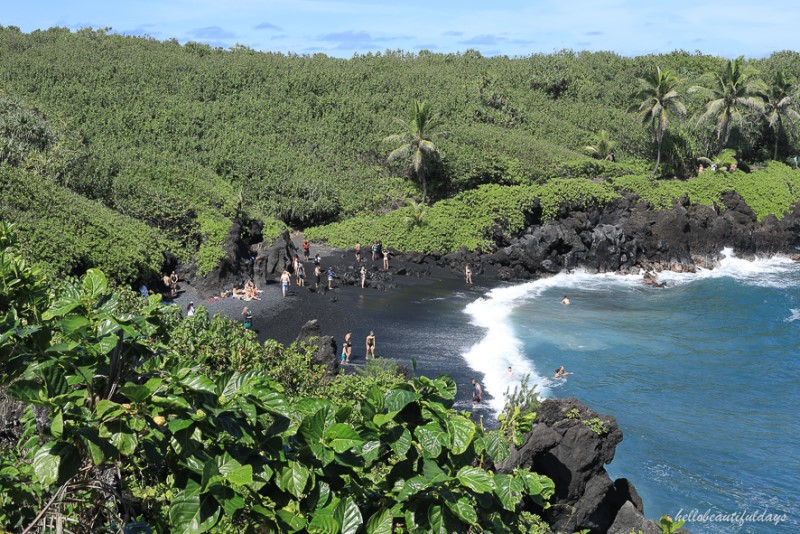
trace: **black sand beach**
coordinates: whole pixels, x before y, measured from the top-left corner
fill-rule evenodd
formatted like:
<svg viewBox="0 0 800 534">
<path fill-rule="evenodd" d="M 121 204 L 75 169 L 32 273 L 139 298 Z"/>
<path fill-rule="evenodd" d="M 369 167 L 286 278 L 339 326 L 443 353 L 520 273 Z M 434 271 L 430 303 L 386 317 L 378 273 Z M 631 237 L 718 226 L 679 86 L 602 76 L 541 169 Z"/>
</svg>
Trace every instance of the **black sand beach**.
<svg viewBox="0 0 800 534">
<path fill-rule="evenodd" d="M 261 300 L 244 301 L 232 298 L 198 299 L 197 293 L 190 284 L 182 283 L 180 295 L 175 301 L 185 311 L 190 301 L 208 309 L 211 314 L 221 313 L 235 320 L 241 320 L 243 307 L 248 307 L 254 313 L 254 327 L 262 341 L 271 338 L 288 345 L 295 340 L 302 326 L 309 320 L 317 319 L 323 334 L 334 336 L 340 348 L 346 331 L 353 331 L 353 363 L 345 369 L 363 366 L 368 332 L 373 331 L 377 339 L 376 356 L 392 359 L 410 369 L 416 361 L 416 374 L 432 377 L 447 374 L 454 378 L 458 386 L 457 408 L 473 410 L 471 380 L 475 378 L 481 381 L 483 377 L 469 369 L 461 354 L 483 337 L 481 329 L 469 323 L 463 307 L 484 294 L 493 285 L 476 277 L 474 285 L 466 285 L 463 276 L 433 265 L 424 265 L 425 276 L 420 275 L 420 265 L 392 258 L 390 266 L 392 288 L 384 290 L 347 284 L 341 277 L 349 268 L 355 271 L 358 267 L 352 252 L 312 244 L 311 255 L 321 254 L 323 269 L 333 264 L 338 275 L 332 290 L 315 291 L 307 287 L 291 286 L 288 296 L 282 298 L 278 275 L 261 287 Z M 382 269 L 382 261 L 371 261 L 368 253 L 361 261 L 369 268 Z M 475 413 L 489 417 L 494 414 L 483 404 L 475 409 Z M 313 262 L 305 262 L 306 272 L 313 273 Z M 314 285 L 313 275 L 307 277 L 307 284 Z"/>
</svg>

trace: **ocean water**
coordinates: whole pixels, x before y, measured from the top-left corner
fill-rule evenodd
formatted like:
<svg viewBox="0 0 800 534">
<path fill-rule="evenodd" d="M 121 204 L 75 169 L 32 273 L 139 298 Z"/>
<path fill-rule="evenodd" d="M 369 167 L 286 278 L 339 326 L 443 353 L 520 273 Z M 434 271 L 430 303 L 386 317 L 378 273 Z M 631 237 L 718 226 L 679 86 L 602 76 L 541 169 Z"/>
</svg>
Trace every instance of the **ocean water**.
<svg viewBox="0 0 800 534">
<path fill-rule="evenodd" d="M 691 519 L 686 526 L 696 533 L 739 532 L 767 533 L 800 532 L 800 274 L 800 264 L 781 257 L 750 262 L 727 255 L 718 268 L 691 274 L 660 273 L 659 279 L 668 285 L 660 290 L 642 285 L 640 276 L 565 274 L 529 283 L 492 289 L 464 307 L 470 323 L 481 327 L 482 337 L 463 351 L 463 358 L 474 371 L 481 372 L 492 409 L 502 409 L 502 393 L 528 372 L 544 397 L 575 396 L 597 411 L 615 416 L 625 436 L 608 470 L 611 476 L 631 479 L 643 499 L 647 516 L 656 520 L 662 514 Z M 572 373 L 566 380 L 552 377 L 560 364 Z M 565 294 L 572 300 L 568 307 L 559 303 Z M 505 372 L 510 365 L 514 371 L 510 379 Z"/>
</svg>

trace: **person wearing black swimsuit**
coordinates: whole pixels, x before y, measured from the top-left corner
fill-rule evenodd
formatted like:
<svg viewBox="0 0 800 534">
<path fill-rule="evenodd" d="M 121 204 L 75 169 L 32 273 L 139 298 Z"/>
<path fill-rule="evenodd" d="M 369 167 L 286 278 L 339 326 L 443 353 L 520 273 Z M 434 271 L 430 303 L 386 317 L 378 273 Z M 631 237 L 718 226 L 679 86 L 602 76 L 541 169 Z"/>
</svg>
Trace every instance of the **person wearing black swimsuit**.
<svg viewBox="0 0 800 534">
<path fill-rule="evenodd" d="M 366 354 L 364 358 L 369 359 L 371 354 L 371 358 L 374 360 L 375 356 L 376 336 L 374 334 L 371 330 L 366 338 Z"/>
<path fill-rule="evenodd" d="M 345 363 L 350 363 L 350 359 L 352 352 L 352 332 L 348 331 L 345 336 L 344 341 L 343 352 L 345 356 Z"/>
</svg>

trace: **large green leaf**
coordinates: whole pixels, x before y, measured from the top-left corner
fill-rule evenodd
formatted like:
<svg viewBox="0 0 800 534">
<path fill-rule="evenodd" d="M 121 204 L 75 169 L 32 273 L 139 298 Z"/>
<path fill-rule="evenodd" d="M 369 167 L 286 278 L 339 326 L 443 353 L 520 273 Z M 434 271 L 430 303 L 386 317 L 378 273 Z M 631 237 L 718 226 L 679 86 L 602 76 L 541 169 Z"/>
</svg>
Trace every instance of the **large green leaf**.
<svg viewBox="0 0 800 534">
<path fill-rule="evenodd" d="M 58 452 L 53 450 L 57 446 L 57 442 L 50 442 L 41 446 L 34 456 L 32 465 L 36 476 L 39 482 L 45 487 L 53 485 L 58 480 L 58 476 L 61 457 Z"/>
<path fill-rule="evenodd" d="M 212 380 L 206 376 L 198 374 L 191 374 L 180 380 L 181 384 L 191 390 L 209 393 L 216 394 L 216 386 Z"/>
<path fill-rule="evenodd" d="M 533 473 L 526 469 L 521 469 L 516 472 L 523 482 L 527 491 L 528 496 L 533 499 L 536 504 L 542 507 L 548 506 L 548 500 L 555 494 L 555 489 L 553 481 L 548 477 L 537 473 Z"/>
<path fill-rule="evenodd" d="M 465 466 L 460 469 L 456 475 L 462 485 L 467 487 L 478 493 L 486 493 L 491 492 L 494 488 L 494 483 L 492 477 L 483 469 L 476 467 Z"/>
<path fill-rule="evenodd" d="M 30 380 L 17 380 L 8 386 L 7 391 L 7 395 L 12 398 L 26 403 L 41 404 L 47 400 L 47 392 L 45 386 L 38 381 Z"/>
<path fill-rule="evenodd" d="M 429 424 L 419 427 L 415 430 L 415 434 L 419 442 L 422 446 L 423 455 L 428 458 L 434 458 L 438 457 L 442 450 L 441 436 L 445 435 L 437 423 L 430 423 Z"/>
<path fill-rule="evenodd" d="M 59 296 L 56 301 L 52 303 L 48 310 L 41 316 L 45 321 L 50 320 L 56 317 L 64 316 L 76 308 L 81 305 L 80 294 L 75 287 L 69 286 Z"/>
<path fill-rule="evenodd" d="M 458 415 L 447 420 L 447 427 L 451 440 L 451 446 L 454 454 L 462 454 L 466 451 L 474 436 L 476 431 L 474 423 L 462 416 Z"/>
<path fill-rule="evenodd" d="M 361 449 L 361 453 L 363 458 L 367 465 L 368 465 L 375 461 L 379 457 L 381 448 L 381 442 L 376 440 L 375 440 L 365 442 Z"/>
<path fill-rule="evenodd" d="M 128 383 L 119 389 L 120 393 L 133 402 L 141 402 L 149 398 L 152 392 L 147 386 L 130 383 Z"/>
<path fill-rule="evenodd" d="M 90 297 L 95 300 L 98 298 L 107 290 L 108 284 L 106 277 L 102 271 L 93 268 L 88 270 L 83 279 L 83 288 L 85 293 Z"/>
<path fill-rule="evenodd" d="M 72 444 L 63 442 L 49 442 L 40 447 L 34 455 L 32 465 L 36 476 L 39 482 L 46 486 L 57 484 L 61 485 L 78 472 L 81 465 L 81 458 L 79 452 Z"/>
<path fill-rule="evenodd" d="M 62 436 L 64 428 L 63 413 L 60 409 L 54 416 L 51 425 L 51 433 L 55 438 L 59 438 Z"/>
<path fill-rule="evenodd" d="M 196 494 L 191 495 L 185 491 L 180 491 L 173 499 L 169 511 L 169 517 L 172 533 L 198 534 L 210 530 L 218 521 L 222 510 L 219 504 L 212 494 L 208 493 L 202 495 Z"/>
<path fill-rule="evenodd" d="M 284 468 L 281 474 L 281 486 L 297 498 L 302 498 L 307 483 L 310 476 L 310 471 L 302 464 L 295 462 L 290 462 L 288 466 Z"/>
<path fill-rule="evenodd" d="M 234 484 L 241 485 L 249 485 L 253 480 L 253 473 L 252 466 L 248 464 L 243 465 L 233 458 L 226 452 L 221 457 L 217 457 L 217 465 L 219 474 L 226 480 Z"/>
<path fill-rule="evenodd" d="M 388 411 L 399 411 L 401 410 L 410 403 L 414 402 L 421 397 L 418 393 L 399 388 L 391 391 L 385 396 L 385 406 Z"/>
<path fill-rule="evenodd" d="M 60 322 L 61 327 L 65 335 L 69 337 L 74 337 L 79 331 L 83 330 L 82 334 L 89 334 L 85 330 L 90 324 L 89 319 L 82 315 L 74 314 L 69 314 L 61 319 Z"/>
<path fill-rule="evenodd" d="M 340 423 L 336 423 L 324 430 L 323 437 L 334 450 L 338 453 L 342 453 L 352 448 L 362 444 L 366 441 L 348 425 Z"/>
<path fill-rule="evenodd" d="M 495 493 L 506 510 L 515 511 L 517 505 L 521 500 L 523 496 L 524 485 L 521 479 L 514 476 L 505 474 L 494 474 L 494 481 L 496 486 Z"/>
<path fill-rule="evenodd" d="M 313 514 L 312 518 L 307 527 L 308 534 L 336 534 L 340 531 L 340 527 L 333 515 L 333 511 L 329 509 L 323 509 L 317 511 Z"/>
<path fill-rule="evenodd" d="M 487 451 L 491 459 L 496 463 L 502 462 L 504 460 L 510 455 L 510 443 L 500 431 L 490 431 L 485 434 L 484 438 L 484 442 Z"/>
<path fill-rule="evenodd" d="M 306 520 L 294 511 L 281 509 L 276 512 L 277 517 L 281 520 L 286 528 L 285 531 L 291 533 L 300 531 L 306 527 Z"/>
<path fill-rule="evenodd" d="M 374 513 L 369 519 L 367 523 L 367 534 L 392 534 L 393 519 L 390 510 L 384 508 Z"/>
<path fill-rule="evenodd" d="M 428 519 L 430 526 L 430 532 L 440 534 L 449 534 L 447 528 L 445 521 L 444 510 L 440 504 L 431 504 L 428 509 Z"/>
<path fill-rule="evenodd" d="M 397 494 L 397 499 L 399 502 L 403 502 L 413 495 L 425 490 L 431 486 L 430 482 L 421 476 L 416 476 L 404 481 Z"/>
<path fill-rule="evenodd" d="M 453 513 L 457 517 L 463 521 L 471 525 L 477 525 L 478 517 L 473 504 L 468 497 L 463 496 L 454 502 L 450 500 L 445 500 L 445 504 Z"/>
<path fill-rule="evenodd" d="M 392 430 L 390 437 L 390 446 L 392 449 L 398 456 L 403 457 L 407 454 L 412 444 L 412 436 L 408 429 L 404 427 L 397 427 Z"/>
<path fill-rule="evenodd" d="M 264 409 L 271 413 L 284 416 L 285 417 L 291 417 L 291 412 L 284 396 L 278 392 L 266 390 L 268 391 L 263 391 L 258 394 L 258 398 L 263 404 Z"/>
<path fill-rule="evenodd" d="M 360 527 L 363 523 L 363 519 L 360 510 L 352 496 L 347 498 L 338 505 L 343 508 L 343 514 L 341 530 L 342 534 L 355 534 L 359 531 Z"/>
</svg>

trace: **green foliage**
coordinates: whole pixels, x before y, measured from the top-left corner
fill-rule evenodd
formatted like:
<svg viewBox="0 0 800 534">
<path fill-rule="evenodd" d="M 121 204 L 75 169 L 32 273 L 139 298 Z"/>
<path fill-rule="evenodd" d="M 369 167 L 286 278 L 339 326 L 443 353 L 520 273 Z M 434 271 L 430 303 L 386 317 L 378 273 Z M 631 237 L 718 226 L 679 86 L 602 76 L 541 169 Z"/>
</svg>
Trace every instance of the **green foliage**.
<svg viewBox="0 0 800 534">
<path fill-rule="evenodd" d="M 601 205 L 615 197 L 615 193 L 607 187 L 585 179 L 565 179 L 551 181 L 543 185 L 519 186 L 482 186 L 475 190 L 464 192 L 451 199 L 435 203 L 426 210 L 425 224 L 409 227 L 405 220 L 411 215 L 408 208 L 399 209 L 382 216 L 364 216 L 325 226 L 308 229 L 305 234 L 309 239 L 325 241 L 334 246 L 347 247 L 356 242 L 369 242 L 378 238 L 400 251 L 437 251 L 443 253 L 453 252 L 464 246 L 471 250 L 490 248 L 493 244 L 492 237 L 496 230 L 502 230 L 508 235 L 519 233 L 532 218 L 543 221 L 554 220 L 561 205 L 567 204 L 583 207 L 593 204 Z"/>
<path fill-rule="evenodd" d="M 524 437 L 531 430 L 539 404 L 539 400 L 535 385 L 530 386 L 530 375 L 525 375 L 518 386 L 515 386 L 514 390 L 507 389 L 504 395 L 506 402 L 502 413 L 498 415 L 498 420 L 501 424 L 501 430 L 510 441 L 518 447 L 522 445 Z"/>
<path fill-rule="evenodd" d="M 735 191 L 740 194 L 747 204 L 755 213 L 758 221 L 771 214 L 781 219 L 800 198 L 800 174 L 792 171 L 791 167 L 772 161 L 765 169 L 745 173 L 741 171 L 729 172 L 704 172 L 695 178 L 684 181 L 654 181 L 644 176 L 629 176 L 610 179 L 610 184 L 619 190 L 633 192 L 656 209 L 669 209 L 677 201 L 685 197 L 689 198 L 690 202 L 724 209 L 721 196 L 728 191 Z"/>
<path fill-rule="evenodd" d="M 469 414 L 453 410 L 457 387 L 450 377 L 399 380 L 393 366 L 376 364 L 338 387 L 346 401 L 339 404 L 318 396 L 306 396 L 311 386 L 320 391 L 307 350 L 292 346 L 287 351 L 273 342 L 260 346 L 250 333 L 204 313 L 182 320 L 156 296 L 144 299 L 112 291 L 103 272 L 92 268 L 81 278 L 63 282 L 52 298 L 44 280 L 13 250 L 13 230 L 3 225 L 0 276 L 9 310 L 0 326 L 0 385 L 9 397 L 26 405 L 22 438 L 0 457 L 0 528 L 20 531 L 42 527 L 47 520 L 74 522 L 91 531 L 130 529 L 199 533 L 216 529 L 327 532 L 466 532 L 474 530 L 521 533 L 541 530 L 541 519 L 522 510 L 523 499 L 545 508 L 554 493 L 553 481 L 524 469 L 500 475 L 480 467 L 506 458 L 510 446 L 501 431 L 487 431 L 471 422 Z M 14 310 L 27 310 L 26 325 Z M 34 407 L 47 422 L 39 426 Z M 276 369 L 286 359 L 297 361 Z"/>
<path fill-rule="evenodd" d="M 581 422 L 596 434 L 601 435 L 607 434 L 608 430 L 604 422 L 598 418 L 591 418 L 593 419 L 584 420 Z"/>
<path fill-rule="evenodd" d="M 558 178 L 602 178 L 643 174 L 641 160 L 652 157 L 652 133 L 636 126 L 639 118 L 630 108 L 637 81 L 659 71 L 675 73 L 677 94 L 684 95 L 708 73 L 726 71 L 725 59 L 683 52 L 627 58 L 613 54 L 564 51 L 518 58 L 484 57 L 474 51 L 452 54 L 391 52 L 361 55 L 348 59 L 255 52 L 244 47 L 223 50 L 200 44 L 113 35 L 103 30 L 54 28 L 27 34 L 11 28 L 0 28 L 0 171 L 7 176 L 9 166 L 31 183 L 20 193 L 4 186 L 0 199 L 1 217 L 19 221 L 19 230 L 37 262 L 48 263 L 59 273 L 82 273 L 92 267 L 102 268 L 120 282 L 160 270 L 161 253 L 168 249 L 182 261 L 196 260 L 201 272 L 209 272 L 222 256 L 223 227 L 238 216 L 268 221 L 272 233 L 279 224 L 305 228 L 352 220 L 368 223 L 370 235 L 385 231 L 402 237 L 405 200 L 428 195 L 454 203 L 431 208 L 424 224 L 413 230 L 403 246 L 420 250 L 451 250 L 490 245 L 493 224 L 514 226 L 519 217 L 490 202 L 490 213 L 464 216 L 459 195 L 487 196 L 480 186 L 533 186 Z M 426 121 L 434 109 L 450 134 L 436 139 L 437 158 L 427 161 L 426 187 L 407 180 L 386 162 L 386 137 L 393 133 L 393 118 L 405 115 L 409 102 L 427 102 Z M 685 178 L 694 172 L 696 158 L 718 152 L 714 125 L 672 122 L 659 143 L 667 174 Z M 800 140 L 791 128 L 775 129 L 774 113 L 766 124 L 743 106 L 741 127 L 732 129 L 727 143 L 744 163 L 769 158 L 778 142 L 785 155 L 797 153 Z M 770 81 L 783 71 L 785 81 L 800 77 L 798 54 L 786 51 L 745 63 Z M 593 160 L 576 151 L 602 129 L 616 142 L 616 163 Z M 451 237 L 438 235 L 435 212 L 480 225 Z M 689 116 L 702 114 L 707 101 L 699 93 L 684 100 Z M 31 196 L 56 199 L 49 212 L 37 201 L 22 209 Z M 95 234 L 89 250 L 82 227 Z M 413 134 L 413 117 L 401 133 Z"/>
<path fill-rule="evenodd" d="M 685 523 L 683 520 L 679 521 L 674 521 L 669 515 L 665 515 L 660 518 L 658 525 L 662 533 L 663 534 L 672 534 L 677 532 Z"/>
</svg>

